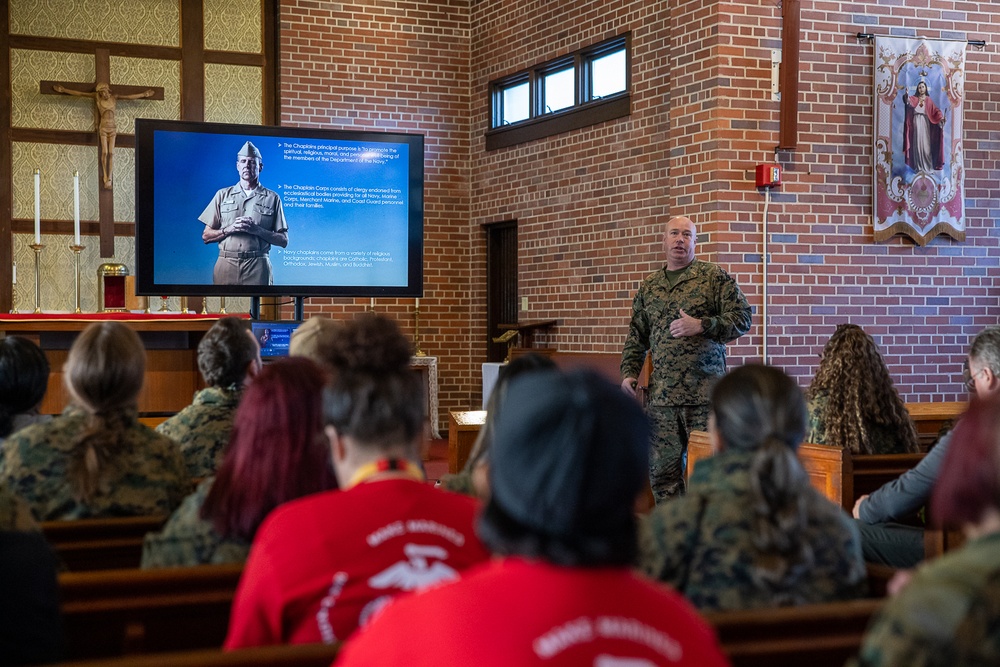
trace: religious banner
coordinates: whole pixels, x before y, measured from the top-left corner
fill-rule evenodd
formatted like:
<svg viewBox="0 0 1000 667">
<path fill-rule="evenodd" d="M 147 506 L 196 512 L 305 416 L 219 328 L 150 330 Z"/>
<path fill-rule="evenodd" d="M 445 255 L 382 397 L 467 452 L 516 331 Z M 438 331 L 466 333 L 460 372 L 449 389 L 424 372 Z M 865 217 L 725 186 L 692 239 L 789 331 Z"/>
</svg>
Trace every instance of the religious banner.
<svg viewBox="0 0 1000 667">
<path fill-rule="evenodd" d="M 965 239 L 963 142 L 962 137 L 966 42 L 876 37 L 874 72 L 874 235 L 876 241 L 883 241 L 898 233 L 906 234 L 921 246 L 941 233 L 960 241 Z"/>
</svg>

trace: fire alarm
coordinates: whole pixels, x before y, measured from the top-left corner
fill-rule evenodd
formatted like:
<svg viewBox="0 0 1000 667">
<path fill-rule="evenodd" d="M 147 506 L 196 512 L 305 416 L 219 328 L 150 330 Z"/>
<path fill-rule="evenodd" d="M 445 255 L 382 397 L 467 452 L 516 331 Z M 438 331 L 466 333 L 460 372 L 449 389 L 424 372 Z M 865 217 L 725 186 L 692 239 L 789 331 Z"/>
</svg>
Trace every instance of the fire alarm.
<svg viewBox="0 0 1000 667">
<path fill-rule="evenodd" d="M 780 166 L 771 164 L 760 164 L 756 166 L 756 187 L 769 187 L 776 186 L 781 184 L 781 171 Z"/>
</svg>

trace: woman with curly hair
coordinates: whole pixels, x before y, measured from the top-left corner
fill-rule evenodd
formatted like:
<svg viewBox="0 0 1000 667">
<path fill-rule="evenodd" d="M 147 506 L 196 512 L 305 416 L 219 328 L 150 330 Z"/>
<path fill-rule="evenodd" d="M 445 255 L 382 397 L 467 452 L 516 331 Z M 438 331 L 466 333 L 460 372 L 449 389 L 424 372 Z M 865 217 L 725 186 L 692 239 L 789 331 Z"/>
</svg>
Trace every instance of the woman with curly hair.
<svg viewBox="0 0 1000 667">
<path fill-rule="evenodd" d="M 918 437 L 912 420 L 890 377 L 889 371 L 874 339 L 857 325 L 841 323 L 826 344 L 819 367 L 808 391 L 809 417 L 808 442 L 848 448 L 853 454 L 887 454 L 919 451 Z"/>
</svg>

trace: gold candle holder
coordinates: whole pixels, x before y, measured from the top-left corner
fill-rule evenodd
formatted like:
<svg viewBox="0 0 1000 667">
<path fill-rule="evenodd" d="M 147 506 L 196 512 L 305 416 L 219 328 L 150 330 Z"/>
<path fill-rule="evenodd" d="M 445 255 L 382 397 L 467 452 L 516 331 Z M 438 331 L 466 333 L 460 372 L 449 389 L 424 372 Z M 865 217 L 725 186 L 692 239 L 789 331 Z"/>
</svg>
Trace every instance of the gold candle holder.
<svg viewBox="0 0 1000 667">
<path fill-rule="evenodd" d="M 415 344 L 416 350 L 413 356 L 419 357 L 423 357 L 427 356 L 420 347 L 420 319 L 419 321 L 420 310 L 419 303 L 417 303 L 414 308 L 415 326 Z"/>
<path fill-rule="evenodd" d="M 140 297 L 143 304 L 143 314 L 151 314 L 151 309 L 148 295 Z"/>
<path fill-rule="evenodd" d="M 34 252 L 35 298 L 34 314 L 41 313 L 40 300 L 40 255 L 45 246 L 44 244 L 32 244 L 29 246 Z"/>
<path fill-rule="evenodd" d="M 227 315 L 226 306 L 226 300 L 225 296 L 221 296 L 220 299 L 220 307 L 219 314 L 223 315 Z"/>
<path fill-rule="evenodd" d="M 161 305 L 158 312 L 169 312 L 169 297 L 163 296 L 161 298 Z"/>
<path fill-rule="evenodd" d="M 10 314 L 19 314 L 19 311 L 17 307 L 17 284 L 15 281 L 12 285 L 12 300 Z"/>
<path fill-rule="evenodd" d="M 70 244 L 70 250 L 74 253 L 75 273 L 75 308 L 74 312 L 78 314 L 82 312 L 81 307 L 81 268 L 80 257 L 81 253 L 86 247 L 82 245 Z"/>
</svg>

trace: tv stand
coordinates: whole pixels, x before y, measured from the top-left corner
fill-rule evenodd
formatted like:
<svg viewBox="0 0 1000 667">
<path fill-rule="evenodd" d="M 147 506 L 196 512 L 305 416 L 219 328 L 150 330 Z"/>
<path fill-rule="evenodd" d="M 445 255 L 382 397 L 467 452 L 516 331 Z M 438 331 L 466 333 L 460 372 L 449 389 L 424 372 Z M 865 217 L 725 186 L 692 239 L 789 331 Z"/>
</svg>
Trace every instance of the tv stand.
<svg viewBox="0 0 1000 667">
<path fill-rule="evenodd" d="M 296 296 L 294 299 L 294 309 L 293 320 L 301 322 L 304 318 L 304 303 L 305 297 L 300 296 Z"/>
<path fill-rule="evenodd" d="M 254 296 L 250 298 L 250 305 L 249 314 L 251 319 L 256 321 L 260 319 L 260 296 Z"/>
</svg>

